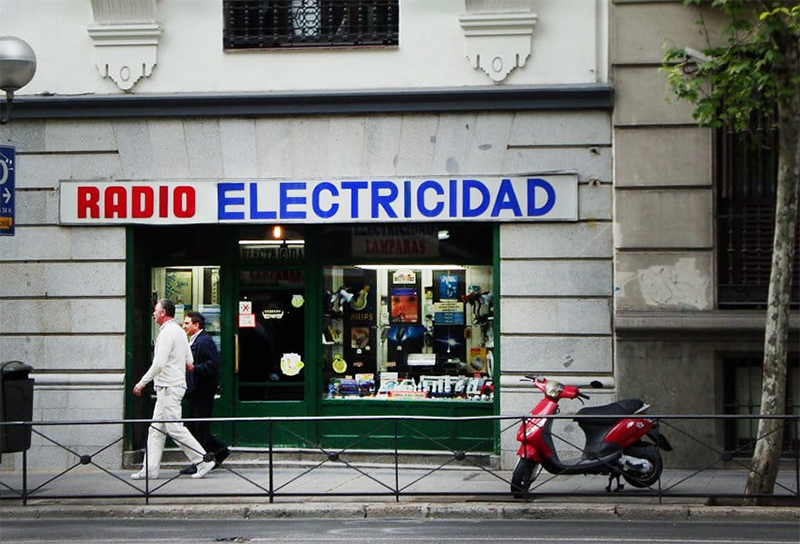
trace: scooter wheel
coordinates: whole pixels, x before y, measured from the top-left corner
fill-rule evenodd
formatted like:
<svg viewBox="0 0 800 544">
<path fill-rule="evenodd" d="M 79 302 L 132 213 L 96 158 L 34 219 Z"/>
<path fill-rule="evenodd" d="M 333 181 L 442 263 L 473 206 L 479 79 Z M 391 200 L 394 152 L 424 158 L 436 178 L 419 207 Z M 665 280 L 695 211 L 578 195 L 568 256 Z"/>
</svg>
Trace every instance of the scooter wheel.
<svg viewBox="0 0 800 544">
<path fill-rule="evenodd" d="M 658 447 L 653 445 L 640 445 L 633 447 L 626 451 L 627 454 L 633 457 L 645 459 L 651 464 L 652 469 L 645 473 L 633 473 L 623 472 L 623 478 L 632 486 L 638 488 L 643 488 L 650 487 L 658 481 L 661 475 L 663 468 L 663 462 Z"/>
<path fill-rule="evenodd" d="M 519 499 L 526 496 L 531 485 L 539 473 L 539 463 L 530 459 L 520 458 L 513 472 L 511 482 L 511 491 L 514 497 Z"/>
</svg>

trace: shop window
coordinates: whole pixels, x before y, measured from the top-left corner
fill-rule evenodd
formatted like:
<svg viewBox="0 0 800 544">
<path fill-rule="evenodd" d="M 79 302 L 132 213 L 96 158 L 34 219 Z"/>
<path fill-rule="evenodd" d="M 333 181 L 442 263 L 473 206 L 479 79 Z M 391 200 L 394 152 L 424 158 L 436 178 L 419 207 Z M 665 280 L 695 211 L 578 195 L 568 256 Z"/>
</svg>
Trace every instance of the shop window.
<svg viewBox="0 0 800 544">
<path fill-rule="evenodd" d="M 322 339 L 324 394 L 328 399 L 348 399 L 352 398 L 417 400 L 454 399 L 488 401 L 493 399 L 493 327 L 492 270 L 490 266 L 365 264 L 349 266 L 329 266 L 324 269 L 324 283 Z"/>
<path fill-rule="evenodd" d="M 775 192 L 777 173 L 777 130 L 768 128 L 768 123 L 763 119 L 761 130 L 738 133 L 722 128 L 717 134 L 717 183 L 718 298 L 720 308 L 765 308 L 767 303 L 774 233 L 775 205 Z M 791 307 L 800 307 L 800 223 L 798 223 L 793 268 L 793 291 L 791 299 Z"/>
<path fill-rule="evenodd" d="M 399 0 L 223 0 L 223 15 L 224 21 L 223 44 L 225 50 L 325 47 L 397 46 L 399 41 Z"/>
<path fill-rule="evenodd" d="M 166 298 L 172 300 L 176 306 L 175 321 L 182 325 L 186 313 L 190 311 L 200 312 L 206 319 L 205 329 L 212 337 L 216 343 L 219 351 L 221 347 L 221 309 L 220 268 L 216 266 L 176 266 L 174 267 L 160 267 L 152 269 L 151 291 L 152 295 L 151 308 L 159 298 Z M 159 326 L 153 322 L 152 338 L 155 339 Z"/>
<path fill-rule="evenodd" d="M 735 415 L 756 415 L 760 414 L 762 379 L 762 360 L 761 355 L 727 357 L 722 362 L 725 370 L 724 386 L 725 390 L 725 413 Z M 736 452 L 736 456 L 747 456 L 752 454 L 758 427 L 758 419 L 728 419 L 725 424 L 725 440 L 726 450 Z M 790 355 L 788 362 L 786 396 L 786 415 L 800 415 L 800 358 L 796 355 Z M 798 450 L 799 444 L 798 429 L 796 425 L 789 425 L 784 428 L 783 439 L 783 453 L 794 455 Z"/>
</svg>

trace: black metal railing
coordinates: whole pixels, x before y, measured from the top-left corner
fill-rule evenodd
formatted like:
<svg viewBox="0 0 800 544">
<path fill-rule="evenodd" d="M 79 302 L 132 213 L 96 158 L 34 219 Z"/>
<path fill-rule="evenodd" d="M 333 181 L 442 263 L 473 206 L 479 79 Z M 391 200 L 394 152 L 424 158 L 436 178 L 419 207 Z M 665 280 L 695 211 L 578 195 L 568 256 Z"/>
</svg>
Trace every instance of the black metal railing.
<svg viewBox="0 0 800 544">
<path fill-rule="evenodd" d="M 223 0 L 223 15 L 224 19 L 223 44 L 225 50 L 302 48 L 315 47 L 340 47 L 397 46 L 399 42 L 399 11 L 398 0 Z"/>
<path fill-rule="evenodd" d="M 381 497 L 397 501 L 406 496 L 503 497 L 511 500 L 511 469 L 501 469 L 486 460 L 492 451 L 439 450 L 429 463 L 408 462 L 408 453 L 400 449 L 399 437 L 416 433 L 438 447 L 442 443 L 424 433 L 425 422 L 495 420 L 501 436 L 516 432 L 531 416 L 490 416 L 465 418 L 394 416 L 329 417 L 217 418 L 213 422 L 223 425 L 261 425 L 266 446 L 255 454 L 259 458 L 236 462 L 237 452 L 221 467 L 201 481 L 180 478 L 177 468 L 163 466 L 159 479 L 131 480 L 132 469 L 122 470 L 118 447 L 130 426 L 151 424 L 152 420 L 13 422 L 0 423 L 3 436 L 29 432 L 34 436 L 32 449 L 13 454 L 21 457 L 21 466 L 9 471 L 0 465 L 0 499 L 28 504 L 30 500 L 140 498 L 147 503 L 158 498 L 192 498 L 193 502 L 208 498 L 257 498 L 272 502 L 283 499 L 326 497 L 363 497 L 378 501 Z M 740 453 L 753 446 L 748 443 L 734 450 L 725 449 L 709 431 L 723 426 L 729 420 L 763 419 L 759 416 L 725 415 L 649 416 L 679 451 L 682 447 L 696 451 L 691 468 L 667 468 L 654 485 L 621 491 L 628 498 L 659 501 L 667 498 L 742 499 L 750 461 Z M 287 460 L 286 453 L 273 442 L 274 435 L 285 432 L 297 434 L 298 422 L 353 421 L 377 424 L 397 436 L 394 449 L 366 454 L 360 448 L 369 444 L 369 436 L 357 437 L 344 447 L 326 448 L 299 434 L 295 437 L 309 446 L 303 450 L 303 458 Z M 544 497 L 619 496 L 606 491 L 606 476 L 569 476 L 541 473 L 521 496 L 523 501 Z M 583 446 L 570 423 L 588 416 L 566 415 L 542 416 L 540 423 L 553 418 L 553 441 L 562 458 L 580 456 Z M 800 454 L 796 450 L 791 458 L 783 459 L 773 495 L 749 496 L 798 502 L 800 483 Z M 90 427 L 100 443 L 92 447 L 70 445 L 77 427 Z M 784 432 L 798 433 L 800 416 L 776 416 Z M 53 456 L 62 458 L 61 470 L 46 466 Z M 665 453 L 665 464 L 670 467 L 670 453 Z M 36 456 L 47 456 L 47 461 L 37 462 Z M 514 450 L 505 454 L 513 459 Z"/>
</svg>

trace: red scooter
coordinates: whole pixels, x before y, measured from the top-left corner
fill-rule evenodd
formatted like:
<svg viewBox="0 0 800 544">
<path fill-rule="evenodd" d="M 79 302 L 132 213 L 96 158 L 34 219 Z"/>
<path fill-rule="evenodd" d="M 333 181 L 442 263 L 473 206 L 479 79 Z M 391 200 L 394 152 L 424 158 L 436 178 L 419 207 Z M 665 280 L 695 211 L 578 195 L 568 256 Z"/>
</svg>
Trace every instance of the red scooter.
<svg viewBox="0 0 800 544">
<path fill-rule="evenodd" d="M 516 438 L 521 443 L 518 453 L 520 458 L 512 476 L 511 491 L 516 498 L 523 498 L 542 469 L 556 475 L 595 474 L 609 475 L 609 481 L 606 491 L 612 491 L 612 481 L 616 479 L 617 485 L 614 491 L 621 491 L 624 487 L 620 482 L 620 477 L 633 486 L 639 488 L 649 487 L 659 480 L 663 467 L 663 461 L 659 450 L 672 451 L 672 447 L 664 436 L 660 434 L 656 423 L 651 419 L 642 416 L 649 406 L 638 399 L 627 399 L 601 406 L 581 408 L 576 414 L 588 417 L 575 418 L 587 438 L 582 455 L 575 463 L 565 463 L 560 460 L 553 442 L 551 431 L 554 418 L 546 417 L 559 412 L 558 404 L 561 399 L 589 399 L 577 386 L 564 385 L 556 381 L 530 375 L 526 375 L 544 395 L 543 399 L 537 404 L 521 425 Z M 591 387 L 602 387 L 601 382 L 593 381 Z"/>
</svg>

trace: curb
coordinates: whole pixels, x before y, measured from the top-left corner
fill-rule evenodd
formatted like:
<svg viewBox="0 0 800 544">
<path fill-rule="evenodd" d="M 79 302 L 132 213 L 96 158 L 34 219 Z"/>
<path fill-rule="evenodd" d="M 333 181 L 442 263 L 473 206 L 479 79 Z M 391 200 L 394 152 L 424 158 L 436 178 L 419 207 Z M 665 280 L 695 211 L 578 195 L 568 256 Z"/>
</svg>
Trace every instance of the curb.
<svg viewBox="0 0 800 544">
<path fill-rule="evenodd" d="M 200 506 L 180 504 L 134 505 L 92 505 L 88 504 L 68 505 L 58 504 L 19 506 L 3 506 L 2 518 L 7 520 L 104 518 L 109 519 L 437 519 L 510 520 L 578 519 L 633 521 L 755 521 L 800 522 L 800 507 L 733 507 L 670 505 L 657 505 L 550 503 L 541 505 L 501 503 L 478 505 L 474 503 L 335 503 L 318 502 L 314 503 L 260 504 L 207 504 Z"/>
</svg>

